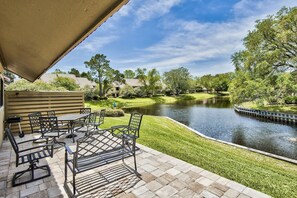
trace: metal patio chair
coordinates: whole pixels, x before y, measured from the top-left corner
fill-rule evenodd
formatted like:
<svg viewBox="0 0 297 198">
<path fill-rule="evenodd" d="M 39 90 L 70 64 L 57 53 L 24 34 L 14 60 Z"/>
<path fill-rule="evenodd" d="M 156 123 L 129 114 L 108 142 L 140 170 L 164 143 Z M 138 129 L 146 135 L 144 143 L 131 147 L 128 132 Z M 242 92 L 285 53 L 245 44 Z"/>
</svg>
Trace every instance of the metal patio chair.
<svg viewBox="0 0 297 198">
<path fill-rule="evenodd" d="M 97 114 L 95 113 L 90 113 L 86 118 L 82 119 L 79 120 L 74 122 L 75 127 L 74 127 L 76 132 L 84 132 L 85 134 L 86 135 L 92 131 L 96 129 L 95 128 L 94 124 L 97 118 Z"/>
<path fill-rule="evenodd" d="M 104 123 L 104 119 L 106 114 L 106 110 L 105 109 L 101 109 L 99 113 L 98 112 L 96 113 L 91 113 L 88 119 L 89 119 L 88 122 L 88 123 L 90 126 L 96 128 L 94 129 L 98 129 L 98 127 Z"/>
<path fill-rule="evenodd" d="M 122 125 L 112 126 L 111 129 L 112 129 L 114 134 L 117 135 L 129 136 L 135 138 L 135 139 L 139 138 L 139 132 L 142 120 L 143 115 L 137 112 L 131 114 L 128 125 Z"/>
<path fill-rule="evenodd" d="M 66 130 L 59 128 L 57 117 L 39 117 L 40 122 L 40 126 L 41 132 L 42 133 L 44 137 L 52 138 L 52 142 L 55 144 L 60 144 L 58 145 L 64 146 L 65 144 L 64 142 L 60 142 L 55 138 L 59 138 L 62 135 L 66 133 Z"/>
<path fill-rule="evenodd" d="M 81 138 L 76 141 L 76 150 L 71 150 L 66 144 L 65 149 L 65 179 L 64 186 L 67 192 L 73 197 L 77 194 L 76 183 L 76 175 L 83 172 L 121 160 L 125 163 L 123 159 L 133 156 L 134 160 L 134 169 L 130 168 L 138 176 L 137 168 L 135 152 L 135 138 L 131 138 L 119 137 L 113 134 L 111 129 L 105 129 L 103 130 L 96 130 L 89 133 L 88 135 Z M 72 173 L 73 179 L 71 183 L 73 189 L 71 190 L 67 184 L 67 171 L 68 167 Z"/>
<path fill-rule="evenodd" d="M 33 142 L 36 143 L 44 142 L 43 138 L 44 138 L 43 134 L 41 132 L 40 127 L 39 117 L 41 116 L 41 112 L 33 112 L 35 113 L 28 114 L 29 120 L 31 131 L 33 133 L 40 133 L 42 134 Z"/>
<path fill-rule="evenodd" d="M 91 108 L 80 108 L 80 114 L 90 114 L 91 112 Z"/>
<path fill-rule="evenodd" d="M 60 129 L 65 129 L 66 130 L 67 129 L 68 131 L 69 126 L 68 128 L 68 123 L 63 123 L 62 121 L 58 121 L 58 125 Z M 56 113 L 55 110 L 50 110 L 48 111 L 47 112 L 47 116 L 50 117 L 56 117 Z"/>
<path fill-rule="evenodd" d="M 91 114 L 91 108 L 80 108 L 80 114 Z M 77 125 L 80 121 L 82 124 L 82 128 L 83 126 L 83 125 L 85 122 L 87 118 L 88 117 L 81 119 L 76 122 Z"/>
<path fill-rule="evenodd" d="M 48 139 L 46 139 L 46 144 L 31 147 L 25 148 L 21 150 L 18 145 L 22 145 L 27 146 L 29 142 L 34 142 L 35 139 L 28 140 L 20 142 L 17 143 L 13 135 L 9 129 L 6 129 L 6 133 L 16 155 L 16 167 L 23 164 L 29 163 L 29 168 L 26 170 L 20 171 L 15 173 L 12 180 L 12 186 L 15 186 L 24 184 L 40 179 L 47 177 L 51 175 L 49 166 L 47 165 L 39 166 L 38 168 L 37 163 L 38 163 L 40 159 L 48 157 L 53 157 L 53 144 L 48 144 Z M 46 172 L 40 176 L 37 176 L 36 170 L 45 170 Z M 22 175 L 26 176 L 26 173 L 28 173 L 30 177 L 29 178 L 23 178 Z M 20 180 L 19 182 L 17 181 Z"/>
</svg>

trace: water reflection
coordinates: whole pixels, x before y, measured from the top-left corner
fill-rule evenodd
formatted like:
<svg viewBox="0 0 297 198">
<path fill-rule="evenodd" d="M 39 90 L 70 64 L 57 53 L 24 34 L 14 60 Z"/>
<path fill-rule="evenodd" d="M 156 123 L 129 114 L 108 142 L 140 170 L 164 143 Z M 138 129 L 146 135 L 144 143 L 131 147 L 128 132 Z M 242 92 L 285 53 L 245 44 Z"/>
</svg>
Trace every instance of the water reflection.
<svg viewBox="0 0 297 198">
<path fill-rule="evenodd" d="M 297 142 L 291 139 L 297 138 L 297 127 L 278 123 L 269 122 L 262 120 L 256 119 L 253 117 L 245 116 L 235 113 L 228 98 L 218 98 L 220 97 L 201 101 L 188 101 L 178 102 L 174 104 L 159 104 L 138 108 L 125 109 L 125 112 L 130 112 L 137 111 L 146 115 L 158 115 L 167 116 L 172 118 L 210 137 L 230 142 L 249 147 L 272 153 L 292 158 L 297 159 Z"/>
</svg>

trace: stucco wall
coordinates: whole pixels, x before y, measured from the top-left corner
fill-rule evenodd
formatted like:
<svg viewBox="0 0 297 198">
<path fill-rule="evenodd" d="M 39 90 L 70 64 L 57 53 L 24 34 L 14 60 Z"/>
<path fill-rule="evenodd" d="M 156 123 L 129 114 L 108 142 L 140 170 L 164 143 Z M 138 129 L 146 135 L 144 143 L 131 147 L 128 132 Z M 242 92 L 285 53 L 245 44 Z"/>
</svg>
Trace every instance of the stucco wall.
<svg viewBox="0 0 297 198">
<path fill-rule="evenodd" d="M 2 104 L 3 104 L 0 108 L 0 146 L 2 146 L 3 137 L 4 131 L 4 101 L 3 102 Z M 0 64 L 0 77 L 3 81 L 2 74 L 1 72 L 3 71 L 3 70 Z M 1 90 L 4 92 L 4 83 L 2 83 L 2 87 L 0 87 L 0 91 Z M 2 101 L 3 100 L 4 100 L 4 94 L 3 95 Z"/>
<path fill-rule="evenodd" d="M 3 124 L 4 118 L 4 106 L 3 106 L 1 107 L 0 108 L 0 145 L 2 145 L 4 130 L 4 122 Z"/>
</svg>

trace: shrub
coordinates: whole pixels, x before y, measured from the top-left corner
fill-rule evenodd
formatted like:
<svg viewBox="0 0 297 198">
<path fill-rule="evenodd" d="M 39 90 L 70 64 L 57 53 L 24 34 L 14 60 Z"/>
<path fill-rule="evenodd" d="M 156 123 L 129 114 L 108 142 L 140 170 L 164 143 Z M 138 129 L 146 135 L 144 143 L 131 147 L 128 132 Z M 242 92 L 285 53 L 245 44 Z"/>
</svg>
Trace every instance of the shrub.
<svg viewBox="0 0 297 198">
<path fill-rule="evenodd" d="M 106 112 L 106 117 L 120 117 L 124 116 L 124 111 L 121 109 L 107 109 Z"/>
<path fill-rule="evenodd" d="M 285 103 L 288 104 L 297 104 L 297 96 L 290 96 L 285 98 Z"/>
<path fill-rule="evenodd" d="M 74 79 L 66 77 L 56 77 L 51 84 L 56 87 L 63 87 L 68 90 L 70 91 L 74 91 L 79 89 L 79 85 L 76 83 Z"/>
<path fill-rule="evenodd" d="M 135 89 L 135 93 L 137 97 L 145 97 L 146 95 L 146 93 L 144 89 L 139 87 L 138 87 L 136 88 Z"/>
<path fill-rule="evenodd" d="M 100 97 L 97 95 L 93 95 L 93 100 L 98 100 Z"/>
<path fill-rule="evenodd" d="M 121 88 L 120 93 L 120 95 L 124 98 L 130 98 L 134 96 L 135 95 L 135 91 L 134 90 L 131 86 L 127 85 L 125 85 L 125 86 Z"/>
<path fill-rule="evenodd" d="M 56 87 L 51 84 L 43 82 L 44 81 L 38 80 L 37 80 L 33 83 L 28 81 L 24 79 L 20 79 L 20 80 L 15 81 L 7 86 L 6 90 L 9 91 L 68 91 L 63 87 Z"/>
<path fill-rule="evenodd" d="M 94 95 L 94 90 L 90 87 L 88 86 L 86 86 L 81 90 L 84 91 L 84 95 L 85 101 L 91 101 L 93 98 L 95 94 Z"/>
</svg>

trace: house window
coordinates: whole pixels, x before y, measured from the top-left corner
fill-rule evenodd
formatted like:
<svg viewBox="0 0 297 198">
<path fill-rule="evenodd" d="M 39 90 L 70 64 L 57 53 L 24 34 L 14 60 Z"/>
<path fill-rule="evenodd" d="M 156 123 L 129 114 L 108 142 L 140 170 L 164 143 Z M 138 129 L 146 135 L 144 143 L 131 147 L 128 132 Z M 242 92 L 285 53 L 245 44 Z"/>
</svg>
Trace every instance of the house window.
<svg viewBox="0 0 297 198">
<path fill-rule="evenodd" d="M 3 80 L 1 77 L 0 90 L 0 98 L 1 96 L 0 101 L 0 107 L 4 106 L 3 105 L 3 97 L 4 93 L 3 95 L 4 91 L 4 85 Z"/>
<path fill-rule="evenodd" d="M 119 91 L 120 88 L 118 87 L 116 87 L 116 91 Z"/>
</svg>

